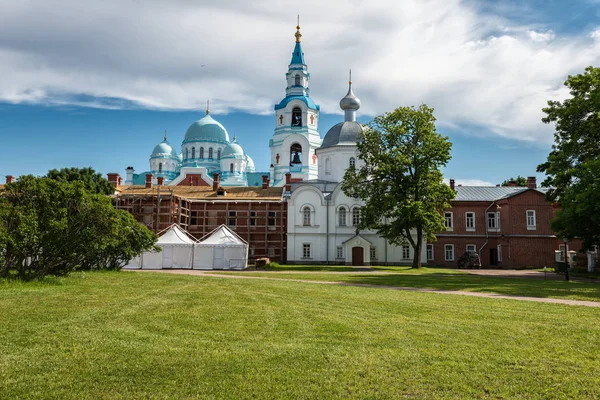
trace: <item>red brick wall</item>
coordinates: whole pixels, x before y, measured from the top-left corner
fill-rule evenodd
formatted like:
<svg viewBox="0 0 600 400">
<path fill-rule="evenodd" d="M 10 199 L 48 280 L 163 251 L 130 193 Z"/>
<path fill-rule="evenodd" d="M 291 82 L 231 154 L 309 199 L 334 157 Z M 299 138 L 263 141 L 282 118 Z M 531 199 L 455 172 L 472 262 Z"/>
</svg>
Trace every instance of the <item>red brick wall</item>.
<svg viewBox="0 0 600 400">
<path fill-rule="evenodd" d="M 203 179 L 201 174 L 187 174 L 186 177 L 176 186 L 212 186 L 203 180 Z"/>
</svg>

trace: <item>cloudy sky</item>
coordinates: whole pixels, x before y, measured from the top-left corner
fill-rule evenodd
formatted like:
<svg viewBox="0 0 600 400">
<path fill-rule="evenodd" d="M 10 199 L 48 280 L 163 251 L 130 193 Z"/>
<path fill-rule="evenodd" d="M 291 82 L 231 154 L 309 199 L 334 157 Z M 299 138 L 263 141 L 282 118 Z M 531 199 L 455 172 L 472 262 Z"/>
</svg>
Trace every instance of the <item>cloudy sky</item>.
<svg viewBox="0 0 600 400">
<path fill-rule="evenodd" d="M 568 97 L 562 84 L 568 75 L 582 72 L 587 65 L 600 65 L 600 1 L 591 0 L 460 1 L 456 0 L 330 1 L 256 1 L 146 0 L 142 1 L 0 0 L 0 136 L 5 140 L 0 162 L 0 175 L 41 174 L 51 168 L 89 165 L 104 173 L 133 165 L 139 172 L 146 170 L 150 153 L 166 128 L 170 141 L 178 147 L 187 126 L 202 116 L 208 98 L 214 115 L 243 143 L 261 171 L 268 168 L 268 143 L 274 124 L 273 107 L 284 95 L 286 69 L 293 49 L 296 14 L 300 14 L 305 55 L 311 74 L 311 96 L 320 104 L 323 115 L 320 128 L 322 135 L 341 118 L 338 102 L 347 90 L 347 70 L 352 67 L 355 92 L 362 99 L 361 122 L 399 106 L 425 103 L 435 108 L 439 129 L 454 142 L 453 158 L 444 175 L 464 181 L 496 183 L 511 175 L 534 175 L 536 165 L 544 160 L 552 143 L 552 126 L 541 124 L 542 108 L 548 100 Z"/>
</svg>

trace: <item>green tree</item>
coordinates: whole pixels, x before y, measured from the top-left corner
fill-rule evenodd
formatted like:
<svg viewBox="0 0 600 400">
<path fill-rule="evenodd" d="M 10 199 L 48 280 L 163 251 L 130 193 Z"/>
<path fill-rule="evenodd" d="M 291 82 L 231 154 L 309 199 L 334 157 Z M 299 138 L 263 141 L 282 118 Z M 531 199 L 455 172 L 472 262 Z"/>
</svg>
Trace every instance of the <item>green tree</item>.
<svg viewBox="0 0 600 400">
<path fill-rule="evenodd" d="M 47 176 L 48 178 L 62 182 L 81 182 L 86 190 L 93 193 L 109 195 L 113 194 L 115 190 L 113 185 L 99 173 L 97 173 L 90 167 L 85 168 L 63 168 L 59 170 L 55 169 L 49 170 Z"/>
<path fill-rule="evenodd" d="M 413 268 L 420 268 L 423 239 L 431 241 L 436 240 L 434 233 L 445 229 L 442 211 L 450 207 L 449 203 L 454 197 L 454 193 L 443 181 L 443 176 L 440 170 L 450 159 L 451 144 L 448 139 L 437 132 L 432 108 L 422 104 L 418 109 L 411 107 L 403 107 L 376 117 L 364 131 L 358 145 L 359 157 L 363 162 L 361 167 L 347 169 L 341 188 L 347 195 L 361 199 L 364 203 L 360 211 L 360 228 L 372 229 L 392 243 L 398 245 L 410 244 L 414 251 Z"/>
<path fill-rule="evenodd" d="M 501 186 L 509 186 L 509 184 L 514 182 L 517 186 L 528 186 L 528 182 L 527 178 L 520 175 L 519 175 L 515 178 L 512 177 L 502 182 Z"/>
<path fill-rule="evenodd" d="M 6 185 L 0 199 L 0 247 L 2 255 L 0 259 L 0 275 L 5 277 L 14 272 L 20 279 L 27 280 L 39 278 L 49 275 L 65 275 L 75 270 L 106 269 L 119 269 L 130 259 L 144 251 L 153 248 L 157 238 L 155 234 L 134 220 L 133 216 L 125 211 L 115 209 L 107 195 L 89 193 L 82 182 L 63 182 L 52 179 L 29 176 L 22 176 L 17 182 Z"/>
<path fill-rule="evenodd" d="M 584 250 L 600 243 L 600 165 L 598 159 L 600 155 L 600 68 L 588 67 L 583 74 L 568 77 L 564 85 L 569 88 L 571 97 L 563 101 L 548 101 L 548 106 L 542 110 L 547 115 L 541 120 L 545 123 L 555 125 L 554 144 L 546 161 L 538 166 L 537 170 L 548 175 L 542 185 L 548 187 L 547 198 L 559 204 L 561 209 L 556 215 L 551 224 L 552 228 L 559 236 L 569 239 L 577 237 L 583 240 Z"/>
</svg>

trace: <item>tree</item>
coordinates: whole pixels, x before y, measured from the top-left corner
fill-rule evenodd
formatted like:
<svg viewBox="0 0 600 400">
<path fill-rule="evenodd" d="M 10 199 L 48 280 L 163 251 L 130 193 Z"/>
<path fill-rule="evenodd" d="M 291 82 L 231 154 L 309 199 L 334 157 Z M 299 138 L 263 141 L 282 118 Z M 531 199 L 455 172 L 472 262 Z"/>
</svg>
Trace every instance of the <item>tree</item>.
<svg viewBox="0 0 600 400">
<path fill-rule="evenodd" d="M 403 107 L 376 117 L 364 131 L 358 145 L 358 156 L 363 162 L 360 167 L 347 169 L 341 188 L 347 195 L 361 199 L 364 203 L 360 211 L 360 229 L 372 229 L 395 245 L 410 244 L 414 251 L 413 268 L 420 268 L 422 244 L 424 238 L 430 241 L 436 240 L 434 232 L 445 230 L 442 211 L 450 207 L 449 201 L 454 198 L 454 193 L 443 181 L 443 176 L 440 170 L 450 159 L 451 144 L 448 139 L 437 132 L 432 108 L 422 104 L 418 109 L 411 107 Z"/>
<path fill-rule="evenodd" d="M 76 270 L 107 269 L 120 269 L 128 260 L 144 251 L 153 249 L 157 238 L 155 234 L 134 220 L 133 216 L 125 211 L 115 209 L 107 195 L 89 193 L 82 182 L 63 182 L 52 179 L 29 176 L 21 176 L 17 182 L 6 185 L 0 197 L 0 277 L 5 277 L 14 272 L 19 279 L 27 280 L 41 278 L 47 275 L 65 275 Z"/>
<path fill-rule="evenodd" d="M 47 176 L 48 178 L 62 182 L 81 182 L 86 190 L 91 193 L 109 195 L 113 194 L 115 190 L 113 185 L 104 178 L 100 173 L 96 173 L 94 169 L 89 167 L 87 168 L 63 168 L 60 170 L 53 169 L 48 172 Z"/>
<path fill-rule="evenodd" d="M 519 175 L 515 178 L 512 177 L 502 182 L 501 186 L 509 186 L 510 183 L 514 183 L 517 186 L 528 186 L 528 182 L 527 178 L 520 175 Z"/>
<path fill-rule="evenodd" d="M 600 68 L 588 67 L 583 74 L 568 77 L 565 84 L 570 90 L 571 97 L 563 101 L 548 101 L 548 106 L 542 110 L 546 115 L 542 120 L 546 124 L 555 123 L 554 144 L 546 161 L 538 166 L 537 170 L 548 175 L 542 185 L 549 188 L 547 194 L 548 199 L 559 204 L 560 208 L 551 224 L 553 230 L 561 237 L 569 239 L 577 237 L 583 239 L 583 250 L 600 244 L 600 199 L 598 194 L 600 190 L 600 164 L 598 160 L 600 156 Z"/>
</svg>

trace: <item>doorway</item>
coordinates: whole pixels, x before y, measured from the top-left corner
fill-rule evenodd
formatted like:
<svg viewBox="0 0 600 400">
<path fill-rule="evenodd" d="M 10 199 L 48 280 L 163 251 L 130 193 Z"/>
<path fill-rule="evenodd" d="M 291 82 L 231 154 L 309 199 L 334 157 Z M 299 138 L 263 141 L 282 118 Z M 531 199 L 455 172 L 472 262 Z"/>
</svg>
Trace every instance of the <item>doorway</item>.
<svg viewBox="0 0 600 400">
<path fill-rule="evenodd" d="M 498 264 L 498 254 L 497 249 L 490 249 L 490 266 L 497 266 Z"/>
<path fill-rule="evenodd" d="M 364 251 L 363 247 L 353 247 L 352 250 L 352 266 L 364 266 Z"/>
</svg>

